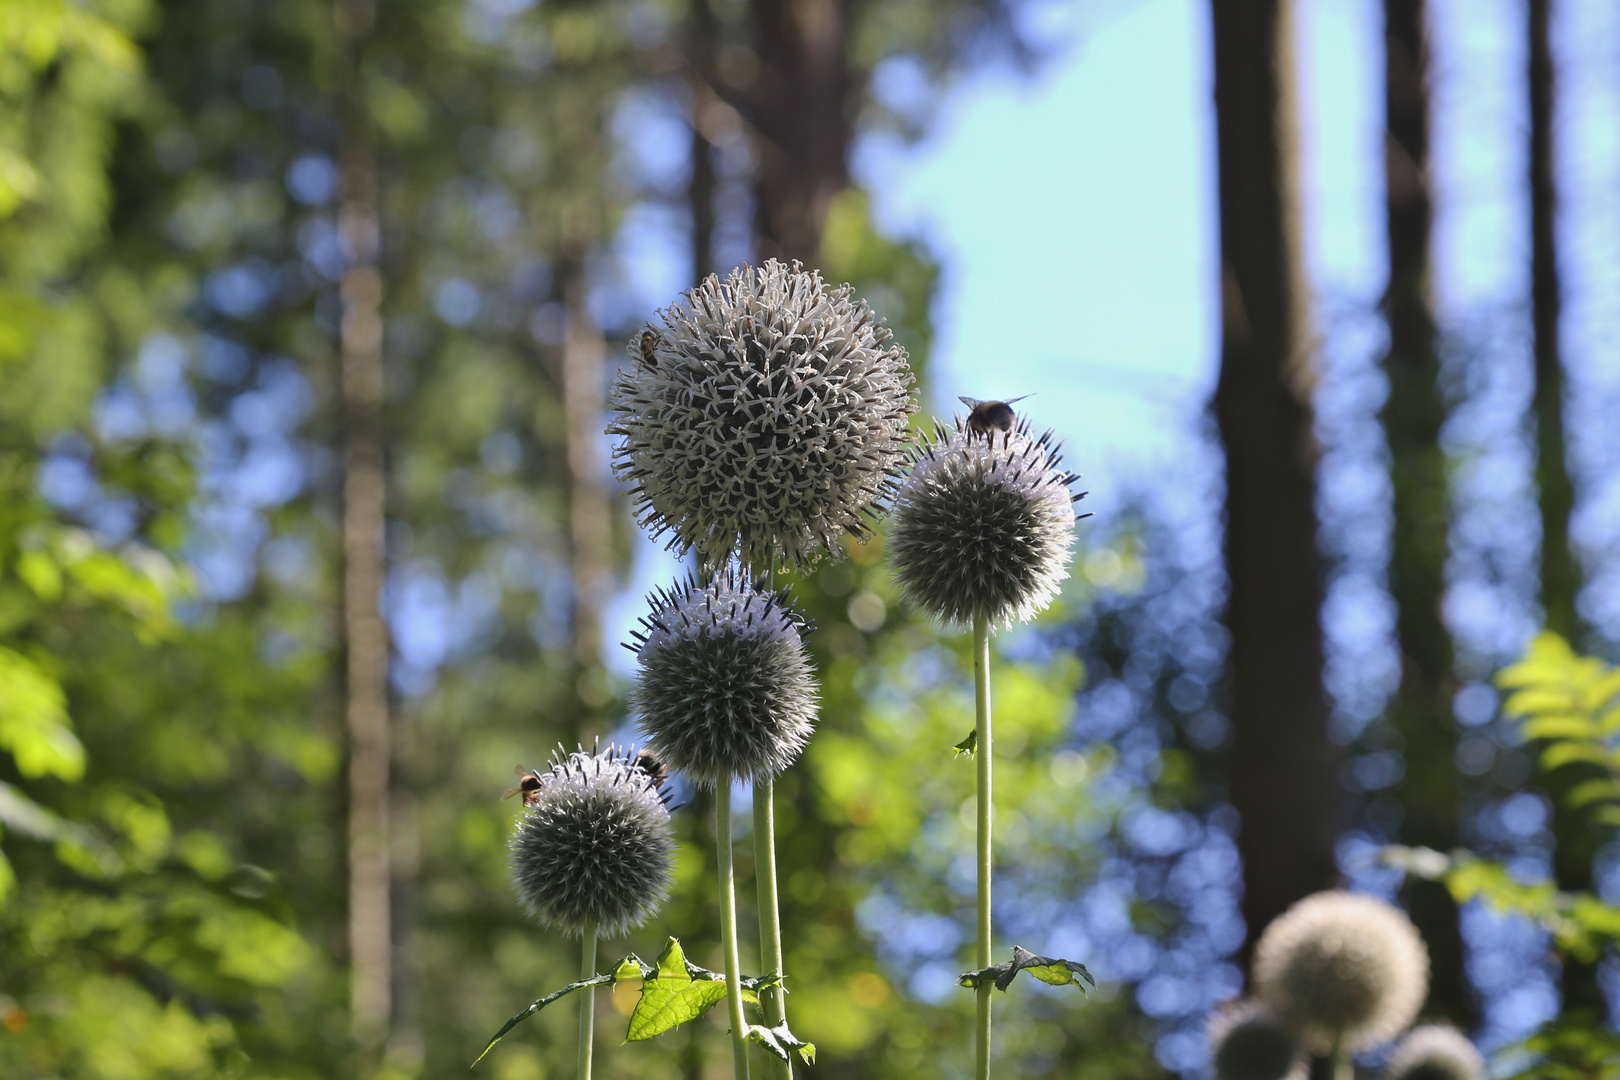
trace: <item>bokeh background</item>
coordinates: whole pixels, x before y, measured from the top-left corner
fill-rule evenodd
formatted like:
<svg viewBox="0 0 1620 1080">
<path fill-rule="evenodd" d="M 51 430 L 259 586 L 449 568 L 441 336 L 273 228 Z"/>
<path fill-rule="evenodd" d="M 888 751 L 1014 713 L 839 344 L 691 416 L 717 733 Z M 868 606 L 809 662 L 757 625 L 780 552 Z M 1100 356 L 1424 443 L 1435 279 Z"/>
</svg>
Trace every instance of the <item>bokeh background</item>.
<svg viewBox="0 0 1620 1080">
<path fill-rule="evenodd" d="M 459 1075 L 506 1016 L 572 978 L 574 949 L 524 920 L 504 879 L 513 765 L 540 765 L 555 745 L 630 736 L 628 630 L 681 564 L 636 533 L 610 469 L 603 389 L 643 324 L 698 278 L 770 256 L 799 259 L 868 297 L 912 354 L 926 420 L 976 398 L 1036 394 L 1020 408 L 1061 435 L 1091 494 L 1063 600 L 1034 626 L 997 637 L 999 941 L 1086 962 L 1102 984 L 1091 997 L 1020 983 L 997 1015 L 1009 1075 L 1118 1078 L 1203 1074 L 1205 1017 L 1243 987 L 1246 944 L 1292 898 L 1344 882 L 1409 904 L 1436 958 L 1432 1013 L 1465 1025 L 1508 1071 L 1542 1024 L 1614 1024 L 1620 963 L 1563 958 L 1540 923 L 1408 881 L 1377 857 L 1389 842 L 1474 850 L 1514 875 L 1620 904 L 1620 847 L 1562 801 L 1491 682 L 1543 627 L 1612 660 L 1620 639 L 1620 12 L 1607 0 L 331 0 L 0 0 L 0 1072 L 9 1077 L 418 1077 Z M 791 1018 L 831 1077 L 965 1076 L 972 895 L 972 767 L 949 752 L 972 725 L 968 644 L 898 608 L 878 538 L 791 584 L 810 613 L 825 697 L 821 733 L 777 789 Z M 661 917 L 603 954 L 654 956 L 668 933 L 717 968 L 711 801 L 682 784 L 678 890 Z M 712 1016 L 657 1042 L 599 1051 L 612 1076 L 703 1078 L 729 1070 L 723 1022 Z M 567 1075 L 574 1051 L 569 1007 L 523 1026 L 478 1067 L 499 1080 Z M 601 1000 L 605 1032 L 632 998 Z"/>
</svg>

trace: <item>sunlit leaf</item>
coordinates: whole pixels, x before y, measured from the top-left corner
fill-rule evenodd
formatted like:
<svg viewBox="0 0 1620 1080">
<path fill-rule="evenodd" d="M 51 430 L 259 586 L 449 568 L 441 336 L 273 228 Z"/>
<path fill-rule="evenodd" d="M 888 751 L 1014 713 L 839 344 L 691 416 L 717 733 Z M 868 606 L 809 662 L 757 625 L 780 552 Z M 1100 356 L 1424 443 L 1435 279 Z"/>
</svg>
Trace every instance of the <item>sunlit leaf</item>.
<svg viewBox="0 0 1620 1080">
<path fill-rule="evenodd" d="M 1095 988 L 1095 979 L 1083 965 L 1066 959 L 1039 956 L 1014 944 L 1012 960 L 977 971 L 964 973 L 958 979 L 958 985 L 974 989 L 991 980 L 998 990 L 1005 992 L 1020 971 L 1027 971 L 1041 981 L 1055 986 L 1074 985 L 1086 993 L 1086 983 Z"/>
<path fill-rule="evenodd" d="M 776 1027 L 770 1028 L 760 1025 L 750 1025 L 748 1036 L 750 1040 L 760 1043 L 765 1050 L 781 1060 L 791 1063 L 791 1056 L 795 1051 L 806 1064 L 814 1064 L 816 1049 L 814 1043 L 804 1042 L 793 1035 L 785 1021 Z"/>
<path fill-rule="evenodd" d="M 678 939 L 671 937 L 656 962 L 654 969 L 643 983 L 642 992 L 630 1019 L 626 1041 L 639 1041 L 652 1038 L 697 1018 L 725 997 L 726 989 L 723 976 L 694 978 Z"/>
</svg>

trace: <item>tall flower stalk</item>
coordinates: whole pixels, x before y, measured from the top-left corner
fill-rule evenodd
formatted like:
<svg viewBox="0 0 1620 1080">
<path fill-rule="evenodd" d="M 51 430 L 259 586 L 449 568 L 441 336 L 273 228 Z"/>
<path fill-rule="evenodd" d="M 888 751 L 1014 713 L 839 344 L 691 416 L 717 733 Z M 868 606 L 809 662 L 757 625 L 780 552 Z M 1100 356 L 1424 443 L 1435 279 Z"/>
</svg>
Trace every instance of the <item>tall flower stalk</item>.
<svg viewBox="0 0 1620 1080">
<path fill-rule="evenodd" d="M 976 758 L 977 973 L 970 973 L 976 994 L 975 1079 L 989 1080 L 991 1045 L 993 830 L 993 738 L 990 675 L 990 635 L 992 627 L 1026 621 L 1050 604 L 1067 572 L 1075 516 L 1072 484 L 1077 476 L 1062 469 L 1059 448 L 1048 433 L 1037 438 L 1007 410 L 1001 425 L 987 427 L 958 419 L 953 428 L 937 427 L 934 438 L 919 450 L 895 500 L 895 523 L 890 543 L 893 568 L 904 599 L 946 625 L 971 625 L 973 634 L 976 728 L 971 742 Z"/>
<path fill-rule="evenodd" d="M 735 565 L 742 574 L 774 574 L 778 560 L 798 569 L 837 552 L 845 534 L 865 535 L 909 444 L 908 419 L 915 408 L 906 356 L 872 308 L 845 286 L 829 288 L 815 272 L 771 260 L 757 268 L 742 267 L 723 280 L 712 276 L 672 305 L 633 343 L 630 366 L 613 384 L 609 408 L 618 415 L 608 432 L 622 439 L 615 451 L 615 473 L 629 484 L 638 520 L 655 537 L 668 533 L 677 553 L 695 552 L 705 574 Z M 716 739 L 705 736 L 715 769 L 693 778 L 716 785 L 717 803 L 729 806 L 731 776 L 752 778 L 756 879 L 762 958 L 768 975 L 785 976 L 775 867 L 774 776 L 788 763 L 777 758 L 744 767 Z M 761 1007 L 768 1028 L 786 1031 L 785 991 L 779 983 L 762 990 Z M 735 913 L 729 844 L 722 843 L 722 921 L 734 935 Z M 702 690 L 726 698 L 750 691 L 711 677 Z M 670 716 L 642 721 L 656 743 Z M 772 1076 L 791 1080 L 791 1066 L 773 1058 Z M 814 681 L 799 702 L 814 710 Z M 734 1039 L 741 1036 L 739 1001 L 733 1015 Z M 735 941 L 727 943 L 727 963 L 735 961 Z M 643 706 L 657 702 L 655 693 L 641 695 Z M 739 1076 L 747 1062 L 738 1043 Z M 729 819 L 716 835 L 729 838 Z M 691 732 L 670 742 L 694 742 Z M 785 757 L 797 757 L 802 740 Z"/>
</svg>

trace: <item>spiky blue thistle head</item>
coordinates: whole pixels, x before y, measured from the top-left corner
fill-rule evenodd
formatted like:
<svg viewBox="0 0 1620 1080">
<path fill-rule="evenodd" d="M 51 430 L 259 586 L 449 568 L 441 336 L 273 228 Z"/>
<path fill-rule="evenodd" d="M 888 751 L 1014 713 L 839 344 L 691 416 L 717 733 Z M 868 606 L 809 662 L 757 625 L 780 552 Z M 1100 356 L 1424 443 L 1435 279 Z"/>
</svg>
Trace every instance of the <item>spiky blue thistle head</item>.
<svg viewBox="0 0 1620 1080">
<path fill-rule="evenodd" d="M 1385 1080 L 1485 1080 L 1486 1066 L 1481 1053 L 1463 1033 L 1452 1027 L 1441 1025 L 1424 1025 L 1413 1029 L 1397 1044 L 1384 1071 Z"/>
<path fill-rule="evenodd" d="M 869 518 L 888 493 L 909 444 L 908 420 L 915 407 L 907 358 L 875 312 L 846 285 L 830 289 L 815 272 L 769 259 L 763 266 L 738 268 L 723 283 L 714 275 L 673 304 L 631 344 L 631 364 L 612 384 L 608 408 L 618 416 L 607 431 L 621 440 L 614 452 L 616 475 L 628 482 L 638 520 L 655 538 L 668 532 L 670 547 L 682 554 L 694 550 L 705 568 L 718 569 L 732 556 L 757 573 L 779 562 L 802 567 L 826 552 L 837 552 L 842 535 L 867 533 Z"/>
<path fill-rule="evenodd" d="M 525 909 L 543 924 L 571 936 L 579 936 L 593 924 L 603 936 L 616 936 L 641 925 L 654 914 L 668 894 L 674 855 L 669 814 L 658 778 L 637 765 L 634 754 L 612 745 L 599 752 L 557 753 L 548 769 L 538 774 L 540 786 L 525 796 L 526 804 L 509 841 L 509 864 L 515 891 Z"/>
<path fill-rule="evenodd" d="M 1075 520 L 1073 483 L 1079 476 L 1063 469 L 1058 444 L 1050 431 L 1034 438 L 1025 419 L 1008 431 L 975 432 L 959 417 L 951 429 L 937 424 L 934 436 L 915 453 L 913 463 L 895 498 L 888 547 L 897 582 L 907 603 L 948 625 L 965 625 L 982 615 L 992 626 L 1027 621 L 1050 603 L 1067 575 Z"/>
<path fill-rule="evenodd" d="M 813 732 L 818 702 L 817 686 L 803 638 L 808 624 L 791 606 L 784 592 L 768 592 L 728 569 L 703 586 L 691 579 L 651 596 L 651 613 L 642 620 L 644 630 L 633 634 L 640 669 L 629 699 L 647 743 L 668 765 L 707 789 L 734 779 L 775 777 L 797 759 Z"/>
<path fill-rule="evenodd" d="M 1296 1030 L 1309 1049 L 1326 1054 L 1335 1046 L 1354 1052 L 1387 1042 L 1411 1024 L 1428 995 L 1428 950 L 1405 912 L 1375 897 L 1343 891 L 1324 891 L 1298 901 L 1266 927 L 1256 945 L 1252 968 L 1257 995 Z"/>
<path fill-rule="evenodd" d="M 1297 1038 L 1284 1021 L 1259 1001 L 1247 1000 L 1228 1004 L 1213 1015 L 1207 1029 L 1212 1055 L 1215 1080 L 1303 1080 L 1307 1069 Z"/>
</svg>

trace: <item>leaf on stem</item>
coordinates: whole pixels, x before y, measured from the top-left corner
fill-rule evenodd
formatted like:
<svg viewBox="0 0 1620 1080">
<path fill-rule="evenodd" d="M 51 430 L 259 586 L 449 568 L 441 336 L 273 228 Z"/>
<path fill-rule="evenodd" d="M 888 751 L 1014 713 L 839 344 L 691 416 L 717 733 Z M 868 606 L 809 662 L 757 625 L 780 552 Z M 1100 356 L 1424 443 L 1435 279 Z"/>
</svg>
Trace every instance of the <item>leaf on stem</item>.
<svg viewBox="0 0 1620 1080">
<path fill-rule="evenodd" d="M 769 1052 L 781 1060 L 791 1063 L 791 1053 L 796 1052 L 806 1064 L 814 1064 L 816 1049 L 814 1044 L 800 1040 L 793 1035 L 785 1022 L 772 1029 L 761 1025 L 750 1025 L 748 1038 L 759 1043 Z"/>
<path fill-rule="evenodd" d="M 1065 959 L 1039 956 L 1014 944 L 1012 960 L 977 971 L 963 973 L 958 979 L 958 984 L 975 990 L 986 981 L 992 981 L 998 990 L 1005 992 L 1020 971 L 1026 971 L 1041 981 L 1054 986 L 1074 985 L 1086 993 L 1086 983 L 1095 988 L 1095 980 L 1084 965 Z"/>
<path fill-rule="evenodd" d="M 977 729 L 975 728 L 960 742 L 954 745 L 955 756 L 965 755 L 970 758 L 975 755 L 977 744 Z"/>
<path fill-rule="evenodd" d="M 701 1016 L 726 996 L 725 975 L 688 962 L 678 939 L 671 937 L 644 982 L 641 995 L 630 1019 L 627 1041 L 640 1041 L 655 1037 Z M 781 976 L 773 975 L 739 980 L 744 1000 L 758 1005 L 758 989 L 781 984 Z"/>
<path fill-rule="evenodd" d="M 638 979 L 651 974 L 651 969 L 632 954 L 620 962 L 611 973 L 599 974 L 587 979 L 576 981 L 536 1001 L 506 1022 L 488 1043 L 473 1064 L 474 1067 L 514 1027 L 550 1004 L 573 992 L 588 987 L 612 984 L 621 979 Z"/>
</svg>

